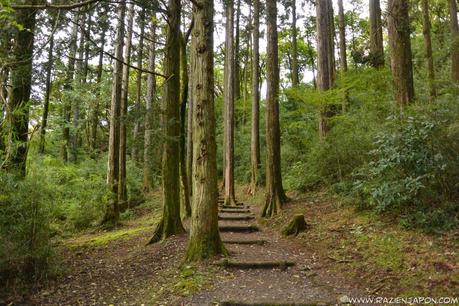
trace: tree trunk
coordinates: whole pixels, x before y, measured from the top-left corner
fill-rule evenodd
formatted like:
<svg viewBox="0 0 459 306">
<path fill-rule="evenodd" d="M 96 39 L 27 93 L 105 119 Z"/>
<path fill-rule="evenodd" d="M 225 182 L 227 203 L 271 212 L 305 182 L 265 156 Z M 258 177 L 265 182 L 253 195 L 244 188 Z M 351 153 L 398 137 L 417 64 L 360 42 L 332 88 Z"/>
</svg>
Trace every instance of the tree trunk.
<svg viewBox="0 0 459 306">
<path fill-rule="evenodd" d="M 451 38 L 452 44 L 451 51 L 452 63 L 451 67 L 452 71 L 452 78 L 454 82 L 459 82 L 459 28 L 457 14 L 457 4 L 456 0 L 449 0 L 450 19 L 451 31 Z"/>
<path fill-rule="evenodd" d="M 78 148 L 79 132 L 80 110 L 80 105 L 81 101 L 80 97 L 72 98 L 72 112 L 73 116 L 72 121 L 72 130 L 70 134 L 71 138 L 70 145 L 71 146 L 70 153 L 70 158 L 71 162 L 76 163 L 78 159 Z M 85 36 L 82 30 L 80 36 L 78 48 L 78 59 L 76 63 L 76 85 L 79 91 L 81 90 L 81 86 L 84 82 L 83 83 L 84 75 L 84 66 L 85 44 Z M 85 14 L 82 12 L 84 8 L 80 8 L 79 19 L 79 24 L 84 26 L 85 22 Z"/>
<path fill-rule="evenodd" d="M 413 74 L 410 35 L 409 4 L 408 2 L 400 0 L 389 0 L 387 9 L 390 13 L 388 16 L 388 21 L 389 41 L 391 49 L 391 67 L 395 91 L 395 97 L 401 111 L 410 103 L 414 100 Z"/>
<path fill-rule="evenodd" d="M 40 128 L 40 132 L 39 153 L 41 154 L 45 154 L 45 137 L 48 120 L 50 96 L 52 84 L 51 80 L 53 64 L 54 58 L 53 59 L 54 40 L 54 36 L 50 36 L 48 55 L 48 60 L 46 66 L 45 94 L 44 99 L 42 119 Z M 50 21 L 51 26 L 53 26 L 56 18 L 51 18 Z"/>
<path fill-rule="evenodd" d="M 119 169 L 118 192 L 118 199 L 120 204 L 124 207 L 128 198 L 126 184 L 126 161 L 127 121 L 128 95 L 129 91 L 129 77 L 131 57 L 131 51 L 133 31 L 134 11 L 134 2 L 129 4 L 127 16 L 127 33 L 125 42 L 124 59 L 125 65 L 123 65 L 122 80 L 122 84 L 120 110 L 121 119 L 120 120 L 120 130 Z"/>
<path fill-rule="evenodd" d="M 278 213 L 287 199 L 283 188 L 281 170 L 280 130 L 279 115 L 279 70 L 278 49 L 277 16 L 276 0 L 267 0 L 266 4 L 267 26 L 267 58 L 266 62 L 267 82 L 266 113 L 266 145 L 267 149 L 266 182 L 266 198 L 264 207 L 262 213 L 262 217 L 269 217 Z"/>
<path fill-rule="evenodd" d="M 333 30 L 331 16 L 331 3 L 328 1 L 316 1 L 317 27 L 317 89 L 320 91 L 324 91 L 328 90 L 333 86 L 334 80 L 334 47 L 331 39 Z M 330 129 L 329 117 L 333 116 L 333 107 L 325 104 L 320 111 L 319 126 L 319 134 L 322 140 L 325 138 Z"/>
<path fill-rule="evenodd" d="M 165 50 L 164 69 L 164 75 L 168 76 L 168 81 L 164 84 L 163 100 L 164 114 L 163 125 L 165 131 L 164 136 L 164 143 L 162 167 L 163 199 L 163 213 L 162 220 L 156 229 L 150 244 L 184 232 L 180 214 L 180 184 L 179 167 L 180 160 L 179 156 L 180 152 L 180 67 L 180 22 L 181 0 L 168 0 L 168 27 Z"/>
<path fill-rule="evenodd" d="M 234 174 L 234 112 L 235 90 L 235 64 L 234 41 L 233 33 L 234 23 L 234 5 L 233 0 L 228 0 L 226 3 L 226 39 L 225 58 L 224 77 L 225 81 L 224 88 L 224 201 L 225 205 L 235 205 Z"/>
<path fill-rule="evenodd" d="M 436 96 L 435 79 L 433 55 L 431 36 L 431 26 L 429 10 L 429 4 L 428 0 L 422 0 L 423 29 L 424 42 L 426 55 L 425 55 L 427 64 L 426 69 L 427 69 L 427 73 L 429 92 L 429 101 L 433 102 Z"/>
<path fill-rule="evenodd" d="M 190 225 L 190 236 L 188 242 L 185 260 L 189 262 L 203 260 L 219 254 L 226 253 L 219 234 L 218 225 L 218 212 L 217 201 L 218 197 L 217 182 L 216 143 L 215 137 L 216 129 L 214 106 L 214 67 L 213 60 L 214 56 L 213 49 L 213 0 L 195 0 L 193 7 L 194 24 L 192 36 L 191 57 L 191 73 L 194 87 L 192 91 L 194 104 L 193 113 L 193 172 L 194 176 L 193 183 L 192 214 Z"/>
<path fill-rule="evenodd" d="M 346 72 L 348 69 L 347 64 L 346 43 L 345 34 L 346 30 L 345 19 L 343 4 L 343 0 L 338 0 L 339 16 L 339 26 L 340 48 L 340 67 L 343 72 Z"/>
<path fill-rule="evenodd" d="M 118 22 L 115 43 L 115 58 L 113 72 L 112 91 L 110 115 L 109 145 L 108 152 L 107 184 L 111 193 L 104 219 L 104 223 L 111 223 L 116 224 L 119 219 L 118 184 L 119 178 L 120 124 L 120 108 L 122 91 L 123 67 L 122 61 L 123 57 L 125 17 L 126 9 L 126 0 L 122 0 L 118 6 L 118 11 L 117 16 Z"/>
<path fill-rule="evenodd" d="M 74 12 L 74 24 L 72 28 L 72 32 L 69 45 L 68 65 L 66 75 L 66 79 L 64 83 L 64 91 L 67 92 L 71 91 L 73 88 L 73 84 L 75 71 L 75 67 L 76 57 L 78 46 L 77 42 L 78 38 L 78 14 Z M 69 157 L 70 135 L 70 125 L 71 107 L 70 98 L 66 97 L 63 107 L 63 141 L 62 152 L 61 152 L 63 160 L 67 162 Z"/>
<path fill-rule="evenodd" d="M 25 177 L 26 173 L 26 166 L 28 147 L 29 102 L 31 93 L 32 81 L 32 65 L 34 45 L 34 35 L 36 19 L 36 9 L 24 9 L 15 11 L 14 16 L 17 23 L 23 26 L 23 29 L 16 29 L 15 34 L 15 43 L 13 47 L 13 52 L 14 60 L 19 63 L 12 68 L 11 75 L 11 81 L 12 89 L 7 112 L 8 127 L 7 154 L 4 164 L 5 170 L 19 177 Z"/>
<path fill-rule="evenodd" d="M 155 75 L 150 73 L 147 78 L 147 89 L 145 106 L 144 141 L 144 165 L 143 172 L 144 176 L 143 183 L 143 189 L 145 194 L 151 192 L 154 186 L 153 167 L 153 138 L 152 140 L 153 132 L 153 105 L 155 101 L 156 87 L 156 80 Z M 149 57 L 148 70 L 154 72 L 155 68 L 156 52 L 155 48 L 156 32 L 156 18 L 154 15 L 151 25 L 151 43 L 149 53 Z"/>
<path fill-rule="evenodd" d="M 193 178 L 192 180 L 193 174 L 193 137 L 193 110 L 194 106 L 193 95 L 193 80 L 189 78 L 188 82 L 189 82 L 188 86 L 189 90 L 188 95 L 189 97 L 187 119 L 187 132 L 186 157 L 186 168 L 190 198 L 193 194 L 192 185 Z M 191 72 L 191 68 L 193 65 L 193 59 L 190 55 L 190 74 Z"/>
<path fill-rule="evenodd" d="M 186 164 L 186 134 L 185 130 L 186 118 L 186 112 L 188 96 L 188 83 L 189 79 L 188 74 L 188 69 L 186 49 L 187 42 L 185 38 L 181 32 L 180 47 L 180 56 L 181 78 L 181 95 L 180 130 L 180 174 L 182 182 L 183 190 L 183 200 L 184 214 L 187 218 L 191 216 L 191 212 L 190 195 L 189 190 L 187 169 Z"/>
<path fill-rule="evenodd" d="M 240 59 L 239 51 L 240 43 L 240 19 L 241 11 L 240 6 L 241 0 L 235 0 L 237 1 L 236 6 L 236 23 L 233 22 L 233 26 L 235 26 L 235 30 L 234 53 L 234 62 L 235 60 L 234 69 L 234 100 L 237 101 L 241 98 L 241 96 L 240 65 L 239 61 Z"/>
<path fill-rule="evenodd" d="M 297 23 L 296 4 L 296 0 L 292 0 L 292 86 L 294 87 L 299 85 L 299 76 L 298 57 L 298 53 L 297 32 Z"/>
<path fill-rule="evenodd" d="M 259 19 L 260 17 L 260 0 L 253 0 L 253 48 L 252 71 L 252 105 L 251 124 L 252 122 L 251 131 L 251 181 L 249 191 L 250 195 L 255 195 L 258 182 L 258 170 L 261 164 L 260 157 L 260 147 L 259 124 L 259 111 L 260 95 L 259 82 L 260 78 L 259 57 L 259 47 L 260 25 Z"/>
<path fill-rule="evenodd" d="M 384 66 L 384 57 L 383 34 L 381 18 L 381 13 L 380 0 L 369 0 L 369 9 L 370 31 L 370 62 L 373 67 L 379 68 Z"/>
<path fill-rule="evenodd" d="M 143 62 L 144 35 L 145 31 L 145 9 L 143 8 L 140 13 L 139 17 L 140 23 L 139 28 L 140 26 L 140 34 L 138 48 L 138 57 L 137 66 L 142 68 Z M 133 133 L 132 156 L 132 160 L 137 162 L 140 160 L 139 151 L 140 153 L 139 146 L 139 142 L 137 141 L 139 133 L 140 125 L 140 119 L 135 119 Z M 140 116 L 141 109 L 142 89 L 142 71 L 138 69 L 137 73 L 136 88 L 136 102 L 135 107 L 137 116 Z"/>
</svg>

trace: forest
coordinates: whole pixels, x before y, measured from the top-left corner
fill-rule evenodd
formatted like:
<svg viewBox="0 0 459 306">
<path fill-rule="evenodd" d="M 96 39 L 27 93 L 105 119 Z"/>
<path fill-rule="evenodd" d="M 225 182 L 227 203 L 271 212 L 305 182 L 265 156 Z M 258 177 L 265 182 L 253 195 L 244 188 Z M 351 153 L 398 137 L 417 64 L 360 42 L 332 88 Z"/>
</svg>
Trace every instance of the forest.
<svg viewBox="0 0 459 306">
<path fill-rule="evenodd" d="M 459 33 L 458 0 L 0 0 L 0 305 L 336 305 L 405 304 L 459 305 Z"/>
</svg>

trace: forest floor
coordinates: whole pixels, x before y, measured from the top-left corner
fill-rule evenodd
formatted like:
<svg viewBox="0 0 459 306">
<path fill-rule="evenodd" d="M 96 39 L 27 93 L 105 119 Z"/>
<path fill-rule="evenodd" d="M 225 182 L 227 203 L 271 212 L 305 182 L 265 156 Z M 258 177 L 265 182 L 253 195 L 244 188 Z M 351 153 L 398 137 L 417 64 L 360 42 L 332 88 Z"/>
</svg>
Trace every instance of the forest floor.
<svg viewBox="0 0 459 306">
<path fill-rule="evenodd" d="M 83 233 L 64 241 L 59 249 L 61 254 L 60 271 L 56 278 L 43 284 L 21 304 L 30 305 L 256 305 L 278 305 L 333 304 L 348 297 L 382 296 L 386 297 L 409 296 L 453 296 L 459 292 L 459 236 L 456 231 L 434 236 L 402 229 L 388 219 L 353 211 L 351 207 L 340 205 L 338 200 L 323 193 L 289 195 L 293 198 L 279 216 L 267 220 L 221 221 L 221 225 L 249 225 L 256 224 L 260 231 L 245 233 L 223 232 L 222 240 L 264 240 L 264 244 L 243 245 L 225 244 L 230 254 L 229 260 L 239 262 L 275 262 L 292 261 L 295 265 L 287 268 L 263 269 L 224 268 L 218 265 L 186 265 L 182 263 L 187 238 L 186 234 L 169 239 L 162 243 L 146 246 L 160 215 L 160 194 L 154 194 L 150 204 L 134 209 L 134 213 L 116 230 Z M 294 238 L 285 238 L 278 233 L 296 213 L 303 213 L 311 227 Z M 241 202 L 250 203 L 250 213 L 258 217 L 262 196 L 261 190 L 254 199 L 246 196 L 241 189 L 237 196 Z"/>
</svg>

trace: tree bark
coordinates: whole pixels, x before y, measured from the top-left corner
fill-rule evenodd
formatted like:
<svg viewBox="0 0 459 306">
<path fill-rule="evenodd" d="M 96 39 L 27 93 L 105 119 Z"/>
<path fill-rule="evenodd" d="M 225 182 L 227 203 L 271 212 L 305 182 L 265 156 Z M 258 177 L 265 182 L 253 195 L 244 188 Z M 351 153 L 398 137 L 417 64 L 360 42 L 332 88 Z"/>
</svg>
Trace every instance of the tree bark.
<svg viewBox="0 0 459 306">
<path fill-rule="evenodd" d="M 299 75 L 298 56 L 297 29 L 297 21 L 296 4 L 296 0 L 292 0 L 292 86 L 294 87 L 299 85 Z"/>
<path fill-rule="evenodd" d="M 240 8 L 241 0 L 237 0 L 236 7 L 236 15 L 235 30 L 234 53 L 234 62 L 235 60 L 234 69 L 234 100 L 237 101 L 241 98 L 241 78 L 240 71 L 241 71 L 239 62 L 240 58 L 240 54 L 239 50 L 240 46 L 240 20 L 241 10 Z"/>
<path fill-rule="evenodd" d="M 225 205 L 236 205 L 234 183 L 234 112 L 235 90 L 235 64 L 234 41 L 233 33 L 234 25 L 234 5 L 233 0 L 228 0 L 226 3 L 226 39 L 225 58 L 224 77 L 225 81 L 224 88 L 224 201 Z"/>
<path fill-rule="evenodd" d="M 191 209 L 190 198 L 186 160 L 186 133 L 185 129 L 186 119 L 186 112 L 188 97 L 188 83 L 189 79 L 188 74 L 188 69 L 186 49 L 187 42 L 185 38 L 181 32 L 180 43 L 180 56 L 181 78 L 181 94 L 180 129 L 180 173 L 183 189 L 183 202 L 184 213 L 185 217 L 191 217 Z"/>
<path fill-rule="evenodd" d="M 345 18 L 343 4 L 343 0 L 338 0 L 339 16 L 339 26 L 340 48 L 340 67 L 343 72 L 345 72 L 348 70 L 347 63 L 346 40 L 345 37 L 346 27 L 345 22 Z"/>
<path fill-rule="evenodd" d="M 331 16 L 333 15 L 330 10 L 332 10 L 330 1 L 326 0 L 326 1 L 316 1 L 317 27 L 317 89 L 320 91 L 330 90 L 334 82 L 334 46 L 331 37 L 333 36 L 332 32 L 333 30 Z M 329 117 L 333 116 L 333 107 L 325 104 L 320 111 L 319 126 L 319 135 L 321 139 L 324 139 L 328 133 L 330 129 Z"/>
<path fill-rule="evenodd" d="M 46 131 L 48 120 L 49 108 L 50 96 L 52 85 L 51 76 L 52 78 L 52 71 L 54 59 L 53 51 L 54 47 L 54 36 L 50 37 L 48 52 L 48 59 L 46 65 L 46 74 L 45 89 L 45 93 L 43 105 L 43 111 L 41 124 L 40 129 L 40 134 L 39 151 L 40 155 L 45 153 L 45 144 L 46 140 L 45 139 Z M 56 18 L 50 18 L 50 25 L 53 26 Z"/>
<path fill-rule="evenodd" d="M 184 232 L 180 214 L 180 158 L 179 160 L 180 149 L 180 55 L 179 51 L 180 47 L 180 22 L 181 0 L 168 0 L 168 23 L 164 64 L 164 75 L 168 76 L 168 80 L 164 86 L 163 98 L 164 116 L 163 122 L 164 128 L 164 143 L 162 167 L 163 201 L 163 214 L 161 223 L 156 229 L 150 244 Z"/>
<path fill-rule="evenodd" d="M 400 110 L 402 110 L 410 103 L 414 100 L 413 74 L 410 35 L 409 4 L 407 1 L 399 0 L 389 0 L 387 9 L 390 13 L 388 16 L 388 21 L 389 41 L 391 49 L 391 67 L 395 91 L 395 97 Z"/>
<path fill-rule="evenodd" d="M 25 9 L 14 12 L 15 21 L 19 24 L 23 26 L 23 29 L 15 29 L 15 43 L 13 47 L 13 53 L 14 59 L 17 63 L 11 72 L 11 81 L 12 89 L 7 112 L 8 129 L 7 152 L 4 167 L 6 171 L 20 177 L 26 177 L 26 168 L 28 144 L 29 102 L 31 93 L 32 81 L 32 67 L 34 44 L 34 34 L 36 22 L 36 9 Z M 33 1 L 35 5 L 37 1 Z"/>
<path fill-rule="evenodd" d="M 122 90 L 123 68 L 122 59 L 123 61 L 124 34 L 126 7 L 126 0 L 121 0 L 118 6 L 118 11 L 117 16 L 118 22 L 115 43 L 115 58 L 113 72 L 112 91 L 110 115 L 109 146 L 108 153 L 107 184 L 111 193 L 104 219 L 104 223 L 109 223 L 116 224 L 119 219 L 118 185 L 119 177 L 120 122 L 120 109 Z"/>
<path fill-rule="evenodd" d="M 429 8 L 429 4 L 428 0 L 422 0 L 423 29 L 425 51 L 427 75 L 429 92 L 429 101 L 433 102 L 436 96 L 435 79 L 434 65 L 431 35 L 431 26 Z"/>
<path fill-rule="evenodd" d="M 71 91 L 73 88 L 73 84 L 75 71 L 75 67 L 76 57 L 78 46 L 77 42 L 78 38 L 78 14 L 74 12 L 74 22 L 71 35 L 69 47 L 68 64 L 66 74 L 66 79 L 64 83 L 64 91 L 67 92 Z M 66 98 L 64 102 L 63 109 L 63 135 L 62 158 L 66 163 L 69 158 L 70 134 L 70 125 L 71 107 L 70 98 Z"/>
<path fill-rule="evenodd" d="M 260 18 L 260 0 L 253 0 L 253 42 L 252 75 L 252 94 L 251 135 L 251 181 L 249 190 L 249 194 L 255 195 L 258 182 L 258 170 L 261 164 L 260 155 L 259 117 L 259 111 L 260 95 L 259 82 L 260 78 L 259 57 L 259 48 L 260 26 L 259 18 Z"/>
<path fill-rule="evenodd" d="M 226 252 L 220 238 L 218 227 L 218 212 L 217 201 L 218 197 L 217 182 L 216 143 L 215 137 L 216 127 L 214 105 L 213 27 L 213 0 L 195 0 L 193 6 L 194 25 L 192 35 L 191 55 L 192 59 L 191 73 L 193 81 L 192 99 L 194 104 L 193 113 L 193 184 L 192 215 L 190 225 L 190 236 L 188 242 L 185 260 L 189 262 L 203 260 Z"/>
<path fill-rule="evenodd" d="M 452 43 L 451 50 L 452 63 L 451 67 L 452 71 L 452 78 L 454 82 L 459 82 L 459 28 L 457 14 L 458 9 L 457 8 L 457 4 L 456 0 L 449 0 L 450 19 L 451 31 L 451 39 Z"/>
<path fill-rule="evenodd" d="M 120 128 L 119 169 L 118 192 L 118 202 L 124 207 L 128 199 L 126 183 L 126 163 L 127 151 L 126 147 L 127 135 L 127 114 L 129 91 L 129 74 L 130 70 L 129 66 L 131 62 L 132 39 L 133 33 L 134 9 L 134 3 L 130 3 L 128 8 L 127 19 L 127 32 L 124 49 L 124 59 L 125 65 L 123 65 L 120 110 Z"/>
<path fill-rule="evenodd" d="M 369 0 L 369 9 L 370 31 L 370 62 L 373 67 L 379 68 L 384 66 L 384 57 L 383 34 L 381 16 L 380 0 Z"/>
<path fill-rule="evenodd" d="M 147 89 L 145 106 L 144 141 L 144 165 L 143 172 L 144 176 L 143 183 L 143 189 L 145 194 L 146 194 L 152 191 L 154 186 L 153 167 L 154 160 L 153 159 L 153 109 L 153 104 L 155 103 L 156 87 L 156 79 L 154 74 L 148 74 L 147 79 Z M 151 25 L 151 43 L 149 53 L 149 57 L 148 70 L 154 72 L 155 70 L 156 52 L 155 48 L 156 32 L 156 18 L 154 15 Z"/>
<path fill-rule="evenodd" d="M 143 8 L 140 13 L 139 17 L 140 25 L 139 23 L 140 30 L 140 34 L 138 48 L 138 57 L 137 66 L 142 68 L 143 62 L 144 35 L 145 33 L 145 9 Z M 140 152 L 139 147 L 139 143 L 137 140 L 139 134 L 140 124 L 140 120 L 136 118 L 134 122 L 133 136 L 132 153 L 132 160 L 138 162 L 140 161 L 140 157 L 138 152 Z M 141 105 L 142 93 L 142 71 L 138 69 L 137 73 L 136 88 L 136 101 L 135 105 L 136 113 L 140 116 Z"/>
<path fill-rule="evenodd" d="M 267 36 L 267 60 L 266 64 L 267 80 L 266 115 L 266 145 L 267 149 L 266 182 L 266 198 L 264 207 L 262 213 L 262 217 L 269 217 L 278 213 L 287 199 L 283 188 L 281 170 L 280 128 L 279 117 L 279 70 L 278 49 L 277 16 L 276 0 L 267 0 L 266 4 Z"/>
</svg>

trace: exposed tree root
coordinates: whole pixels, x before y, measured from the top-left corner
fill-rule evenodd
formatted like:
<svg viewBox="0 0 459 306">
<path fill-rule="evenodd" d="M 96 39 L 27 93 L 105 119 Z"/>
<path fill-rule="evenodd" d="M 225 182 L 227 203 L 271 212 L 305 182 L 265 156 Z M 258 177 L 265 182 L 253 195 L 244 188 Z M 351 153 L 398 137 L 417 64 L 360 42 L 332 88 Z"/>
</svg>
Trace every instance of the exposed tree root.
<svg viewBox="0 0 459 306">
<path fill-rule="evenodd" d="M 293 218 L 291 222 L 283 229 L 282 234 L 286 236 L 290 236 L 292 235 L 297 236 L 299 233 L 304 231 L 309 228 L 309 226 L 306 222 L 303 214 L 298 214 L 293 217 Z"/>
<path fill-rule="evenodd" d="M 161 220 L 156 227 L 155 231 L 154 232 L 153 236 L 148 243 L 149 244 L 153 244 L 160 241 L 162 238 L 163 231 L 164 225 L 164 220 L 162 217 Z"/>
<path fill-rule="evenodd" d="M 232 244 L 249 245 L 264 245 L 266 242 L 266 240 L 230 240 L 226 241 L 223 241 L 224 244 Z"/>
<path fill-rule="evenodd" d="M 222 266 L 226 268 L 253 269 L 270 269 L 279 268 L 284 270 L 288 267 L 294 266 L 296 264 L 293 262 L 284 261 L 262 262 L 243 262 L 231 261 L 227 259 L 224 259 L 220 261 L 215 264 Z"/>
<path fill-rule="evenodd" d="M 254 232 L 259 231 L 259 228 L 255 225 L 249 225 L 247 226 L 243 225 L 244 226 L 236 225 L 225 225 L 223 226 L 219 226 L 220 233 L 221 232 Z"/>
</svg>

